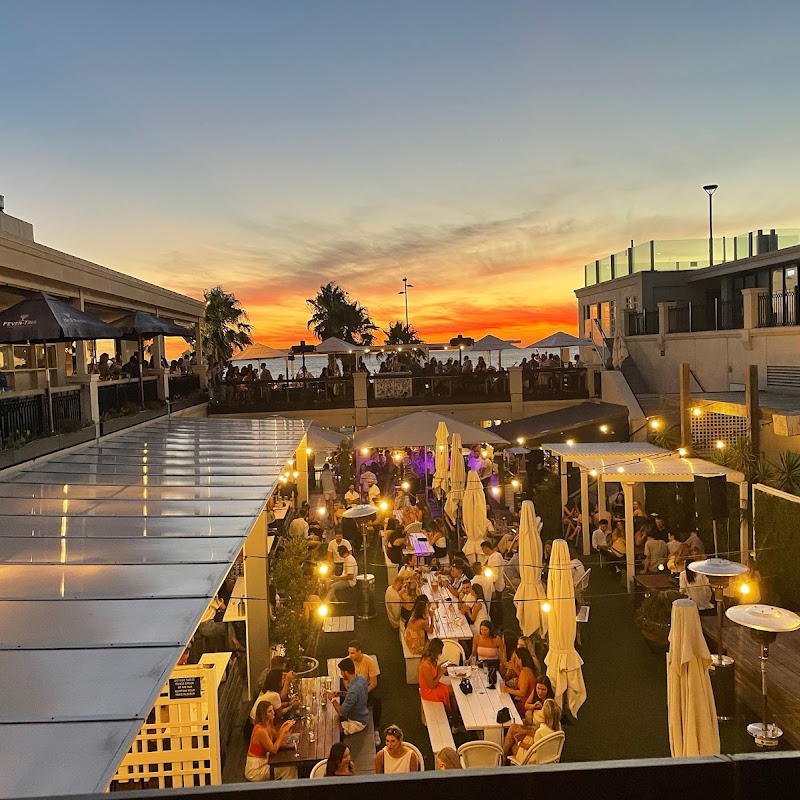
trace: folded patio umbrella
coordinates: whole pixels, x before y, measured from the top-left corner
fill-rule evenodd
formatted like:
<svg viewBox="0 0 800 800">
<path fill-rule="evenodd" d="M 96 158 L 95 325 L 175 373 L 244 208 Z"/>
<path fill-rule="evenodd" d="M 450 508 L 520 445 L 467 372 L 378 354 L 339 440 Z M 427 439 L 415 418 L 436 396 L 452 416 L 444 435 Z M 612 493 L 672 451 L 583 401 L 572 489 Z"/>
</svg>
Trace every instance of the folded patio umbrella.
<svg viewBox="0 0 800 800">
<path fill-rule="evenodd" d="M 460 433 L 453 433 L 451 439 L 449 474 L 449 490 L 445 504 L 445 511 L 454 524 L 457 517 L 457 510 L 463 497 L 466 478 L 466 469 L 462 452 L 462 441 Z"/>
<path fill-rule="evenodd" d="M 445 421 L 440 421 L 436 430 L 435 445 L 435 469 L 432 486 L 435 495 L 439 498 L 446 494 L 448 486 L 448 450 L 447 446 L 449 433 Z"/>
<path fill-rule="evenodd" d="M 485 557 L 481 549 L 481 543 L 485 537 L 488 525 L 486 510 L 486 500 L 484 490 L 477 472 L 470 470 L 467 476 L 467 480 L 462 502 L 462 519 L 466 537 L 466 541 L 462 549 L 471 564 L 476 561 L 483 563 Z"/>
<path fill-rule="evenodd" d="M 541 608 L 541 603 L 548 599 L 541 579 L 543 563 L 543 547 L 540 534 L 542 527 L 541 518 L 536 516 L 534 502 L 527 500 L 522 503 L 521 509 L 519 533 L 519 561 L 520 583 L 514 597 L 518 622 L 523 635 L 529 637 L 537 633 L 543 638 L 548 634 L 548 616 Z"/>
<path fill-rule="evenodd" d="M 698 609 L 694 601 L 687 598 L 677 600 L 673 603 L 669 638 L 670 646 L 667 656 L 667 693 L 669 736 L 671 753 L 674 757 L 720 755 L 720 743 L 717 716 L 709 671 L 712 661 L 709 649 L 703 635 Z"/>
<path fill-rule="evenodd" d="M 549 619 L 549 651 L 545 659 L 546 673 L 552 684 L 556 701 L 563 709 L 565 701 L 574 717 L 586 699 L 586 690 L 582 673 L 583 661 L 575 649 L 576 627 L 576 605 L 568 545 L 564 539 L 556 539 L 553 544 L 549 565 L 547 594 L 551 607 Z"/>
</svg>

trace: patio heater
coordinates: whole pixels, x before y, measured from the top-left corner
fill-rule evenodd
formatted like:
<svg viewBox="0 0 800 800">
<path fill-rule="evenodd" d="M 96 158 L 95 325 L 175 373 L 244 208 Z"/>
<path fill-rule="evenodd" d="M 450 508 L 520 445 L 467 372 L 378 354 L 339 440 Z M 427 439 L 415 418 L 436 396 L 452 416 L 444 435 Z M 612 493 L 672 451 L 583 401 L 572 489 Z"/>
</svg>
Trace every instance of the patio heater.
<svg viewBox="0 0 800 800">
<path fill-rule="evenodd" d="M 306 353 L 314 353 L 316 350 L 316 346 L 307 344 L 305 340 L 301 340 L 299 344 L 291 346 L 291 353 L 297 355 L 297 354 L 301 355 L 303 372 L 305 375 L 305 357 Z"/>
<path fill-rule="evenodd" d="M 722 721 L 731 719 L 735 712 L 735 669 L 734 660 L 725 654 L 723 641 L 724 629 L 724 592 L 732 578 L 748 572 L 748 568 L 742 564 L 725 559 L 712 558 L 689 563 L 687 568 L 695 573 L 705 575 L 713 588 L 718 620 L 717 654 L 712 656 L 713 671 L 711 675 L 718 717 Z"/>
<path fill-rule="evenodd" d="M 762 707 L 762 721 L 747 725 L 748 733 L 753 736 L 757 745 L 764 747 L 776 747 L 783 732 L 775 723 L 768 720 L 767 664 L 770 645 L 776 640 L 778 633 L 794 631 L 800 628 L 800 616 L 793 612 L 779 607 L 757 604 L 748 604 L 729 608 L 726 613 L 729 619 L 740 625 L 750 628 L 751 636 L 759 646 L 759 659 L 761 679 Z"/>
<path fill-rule="evenodd" d="M 457 347 L 459 351 L 459 363 L 461 367 L 463 357 L 463 352 L 465 348 L 473 345 L 475 341 L 474 338 L 468 337 L 464 337 L 461 333 L 456 337 L 450 339 L 449 345 L 453 347 Z"/>
<path fill-rule="evenodd" d="M 362 621 L 376 616 L 375 597 L 375 576 L 368 573 L 366 523 L 375 519 L 379 509 L 371 504 L 360 504 L 351 507 L 344 512 L 343 517 L 355 520 L 361 530 L 364 565 L 364 573 L 356 577 L 359 599 L 357 611 L 357 618 Z"/>
</svg>

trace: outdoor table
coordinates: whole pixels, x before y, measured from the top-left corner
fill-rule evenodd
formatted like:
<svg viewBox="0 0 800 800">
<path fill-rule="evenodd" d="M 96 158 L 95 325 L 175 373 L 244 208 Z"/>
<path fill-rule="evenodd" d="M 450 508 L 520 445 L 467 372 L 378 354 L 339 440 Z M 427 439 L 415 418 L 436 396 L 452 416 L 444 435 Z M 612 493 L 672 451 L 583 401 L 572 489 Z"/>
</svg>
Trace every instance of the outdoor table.
<svg viewBox="0 0 800 800">
<path fill-rule="evenodd" d="M 495 689 L 488 688 L 488 674 L 483 668 L 472 667 L 469 677 L 473 687 L 473 693 L 465 695 L 461 690 L 459 673 L 465 668 L 449 667 L 448 673 L 465 728 L 469 730 L 482 731 L 484 740 L 492 741 L 502 746 L 505 728 L 515 723 L 522 725 L 522 721 L 510 695 L 501 691 L 503 681 L 498 671 Z M 512 719 L 504 725 L 497 722 L 497 712 L 502 707 L 508 708 Z"/>
<path fill-rule="evenodd" d="M 405 554 L 414 554 L 416 565 L 421 565 L 427 563 L 433 554 L 433 548 L 427 538 L 424 534 L 409 534 L 409 539 L 412 547 L 404 549 Z"/>
<path fill-rule="evenodd" d="M 327 633 L 332 633 L 349 632 L 354 630 L 354 616 L 342 616 L 326 617 L 322 626 L 322 632 Z"/>
<path fill-rule="evenodd" d="M 276 507 L 273 510 L 274 517 L 276 521 L 284 520 L 289 510 L 289 505 L 282 506 Z"/>
<path fill-rule="evenodd" d="M 245 609 L 245 581 L 243 575 L 237 578 L 223 617 L 223 622 L 227 623 L 238 622 L 242 622 L 246 620 Z"/>
<path fill-rule="evenodd" d="M 635 582 L 648 591 L 661 591 L 678 588 L 678 582 L 669 574 L 665 572 L 664 573 L 642 574 L 635 576 Z"/>
<path fill-rule="evenodd" d="M 327 758 L 332 744 L 341 740 L 341 727 L 339 717 L 332 704 L 325 696 L 326 687 L 337 692 L 339 685 L 339 677 L 308 678 L 301 679 L 301 693 L 303 716 L 296 721 L 290 735 L 298 737 L 296 747 L 282 747 L 277 754 L 269 756 L 270 769 L 277 766 L 298 765 L 308 765 Z"/>
<path fill-rule="evenodd" d="M 468 621 L 458 608 L 457 601 L 451 595 L 448 590 L 438 585 L 437 581 L 432 581 L 429 573 L 422 585 L 422 591 L 434 604 L 433 630 L 435 636 L 441 639 L 473 639 L 473 634 Z"/>
</svg>

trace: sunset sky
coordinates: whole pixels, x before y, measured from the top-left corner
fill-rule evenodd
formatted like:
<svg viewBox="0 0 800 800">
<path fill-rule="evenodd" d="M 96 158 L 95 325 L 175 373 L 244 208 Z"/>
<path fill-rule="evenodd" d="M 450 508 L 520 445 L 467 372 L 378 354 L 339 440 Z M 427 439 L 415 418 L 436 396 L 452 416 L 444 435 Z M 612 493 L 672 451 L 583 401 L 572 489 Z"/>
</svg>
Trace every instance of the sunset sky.
<svg viewBox="0 0 800 800">
<path fill-rule="evenodd" d="M 625 247 L 631 239 L 703 237 L 707 231 L 707 200 L 701 185 L 716 181 L 715 227 L 728 236 L 761 227 L 800 227 L 798 2 L 672 1 L 668 3 L 511 0 L 288 0 L 277 2 L 2 0 L 0 23 L 3 81 L 0 186 L 9 213 L 34 223 L 37 241 L 194 296 L 216 283 L 237 294 L 250 314 L 257 340 L 278 346 L 308 338 L 306 301 L 324 282 L 335 281 L 365 305 L 380 328 L 403 316 L 402 277 L 410 279 L 410 321 L 428 341 L 489 332 L 526 343 L 560 328 L 577 333 L 574 290 L 583 280 L 583 263 Z"/>
</svg>

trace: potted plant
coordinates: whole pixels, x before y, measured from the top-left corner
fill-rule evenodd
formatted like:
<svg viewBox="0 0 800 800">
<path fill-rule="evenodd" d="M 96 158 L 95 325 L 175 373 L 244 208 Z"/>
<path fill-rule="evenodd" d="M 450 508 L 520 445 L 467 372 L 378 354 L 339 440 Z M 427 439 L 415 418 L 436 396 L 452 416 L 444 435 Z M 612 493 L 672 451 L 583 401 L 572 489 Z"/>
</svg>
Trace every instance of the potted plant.
<svg viewBox="0 0 800 800">
<path fill-rule="evenodd" d="M 635 615 L 635 620 L 640 632 L 651 650 L 658 653 L 666 652 L 668 648 L 671 617 L 672 603 L 682 596 L 677 590 L 666 590 L 646 593 Z"/>
<path fill-rule="evenodd" d="M 311 654 L 319 626 L 316 619 L 309 619 L 304 612 L 307 598 L 318 590 L 308 563 L 308 544 L 304 535 L 297 533 L 288 537 L 270 575 L 270 580 L 280 599 L 275 610 L 275 620 L 272 626 L 272 642 L 282 644 L 290 668 L 299 673 L 311 673 L 317 668 L 318 662 Z"/>
</svg>

